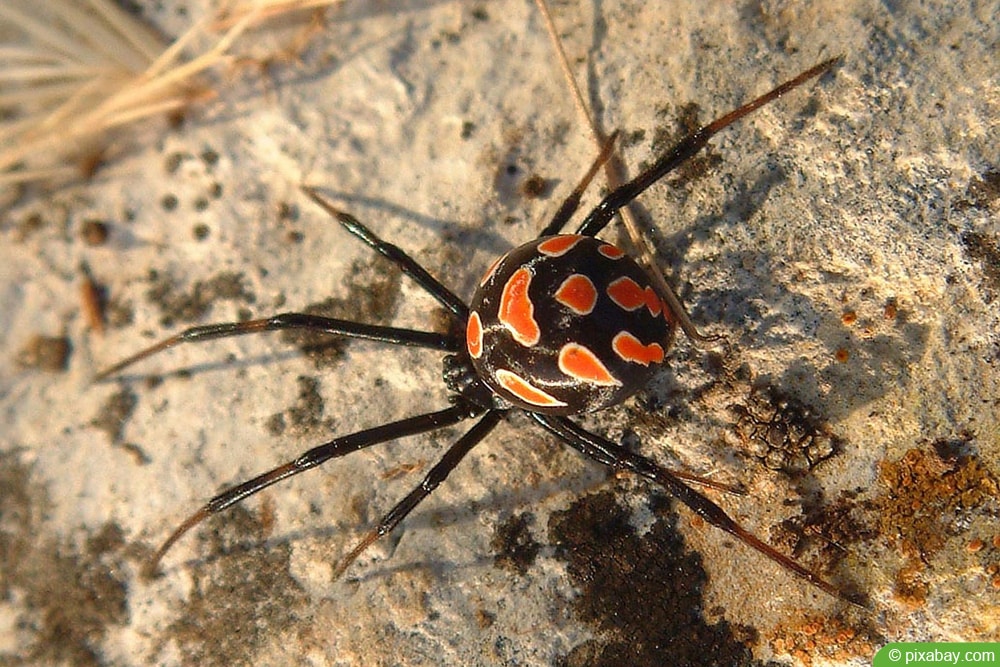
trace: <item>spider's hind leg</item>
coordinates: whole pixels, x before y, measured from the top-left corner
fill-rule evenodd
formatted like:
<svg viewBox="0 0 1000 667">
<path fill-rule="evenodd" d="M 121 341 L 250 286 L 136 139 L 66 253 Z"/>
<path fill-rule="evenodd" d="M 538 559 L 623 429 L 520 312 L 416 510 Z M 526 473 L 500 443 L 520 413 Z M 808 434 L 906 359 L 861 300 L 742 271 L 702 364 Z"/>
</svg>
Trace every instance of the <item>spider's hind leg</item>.
<svg viewBox="0 0 1000 667">
<path fill-rule="evenodd" d="M 611 220 L 618 210 L 632 201 L 648 188 L 702 150 L 713 136 L 730 125 L 802 84 L 827 72 L 843 59 L 839 56 L 825 61 L 803 72 L 766 93 L 716 119 L 690 134 L 659 156 L 651 166 L 630 181 L 612 191 L 590 212 L 580 225 L 577 233 L 591 236 L 600 232 Z"/>
<path fill-rule="evenodd" d="M 443 306 L 464 326 L 469 314 L 468 307 L 461 299 L 428 272 L 417 262 L 399 247 L 383 240 L 355 217 L 337 208 L 330 202 L 321 196 L 315 188 L 301 185 L 302 191 L 313 201 L 339 222 L 345 229 L 372 249 L 397 265 L 403 273 L 411 278 Z"/>
<path fill-rule="evenodd" d="M 573 190 L 562 203 L 550 222 L 539 234 L 539 238 L 561 233 L 563 228 L 577 210 L 584 193 L 601 167 L 611 158 L 619 132 L 615 131 L 604 143 L 598 156 Z"/>
</svg>

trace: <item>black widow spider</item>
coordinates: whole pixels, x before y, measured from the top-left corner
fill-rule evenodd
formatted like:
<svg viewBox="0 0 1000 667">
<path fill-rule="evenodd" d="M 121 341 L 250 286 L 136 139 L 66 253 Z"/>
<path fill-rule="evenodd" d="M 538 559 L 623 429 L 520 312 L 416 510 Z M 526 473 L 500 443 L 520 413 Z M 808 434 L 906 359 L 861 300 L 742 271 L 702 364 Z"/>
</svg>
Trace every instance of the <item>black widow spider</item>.
<svg viewBox="0 0 1000 667">
<path fill-rule="evenodd" d="M 222 491 L 177 527 L 153 555 L 147 573 L 155 573 L 163 556 L 180 537 L 207 517 L 224 510 L 271 485 L 332 459 L 380 443 L 449 426 L 473 417 L 479 420 L 447 450 L 418 486 L 389 511 L 334 568 L 335 579 L 371 544 L 394 528 L 441 483 L 473 447 L 485 438 L 511 409 L 522 409 L 540 426 L 585 455 L 612 468 L 630 471 L 655 482 L 709 523 L 730 534 L 823 591 L 857 605 L 858 601 L 798 562 L 774 549 L 734 521 L 716 504 L 687 485 L 684 480 L 731 491 L 730 487 L 668 469 L 576 424 L 566 417 L 618 404 L 643 387 L 664 359 L 678 323 L 687 323 L 685 314 L 672 309 L 645 269 L 618 248 L 595 238 L 619 210 L 658 180 L 700 151 L 719 130 L 831 68 L 841 59 L 833 57 L 683 138 L 634 179 L 612 191 L 584 218 L 575 235 L 560 234 L 598 168 L 611 155 L 613 136 L 597 160 L 537 238 L 496 260 L 479 285 L 469 306 L 401 249 L 381 239 L 352 215 L 336 209 L 313 189 L 303 186 L 304 193 L 339 221 L 346 230 L 399 267 L 447 310 L 457 328 L 446 334 L 375 325 L 298 313 L 287 313 L 249 321 L 196 326 L 164 340 L 97 374 L 100 381 L 147 357 L 178 344 L 275 330 L 302 329 L 445 352 L 443 379 L 451 394 L 451 407 L 399 420 L 333 439 L 255 478 Z"/>
</svg>

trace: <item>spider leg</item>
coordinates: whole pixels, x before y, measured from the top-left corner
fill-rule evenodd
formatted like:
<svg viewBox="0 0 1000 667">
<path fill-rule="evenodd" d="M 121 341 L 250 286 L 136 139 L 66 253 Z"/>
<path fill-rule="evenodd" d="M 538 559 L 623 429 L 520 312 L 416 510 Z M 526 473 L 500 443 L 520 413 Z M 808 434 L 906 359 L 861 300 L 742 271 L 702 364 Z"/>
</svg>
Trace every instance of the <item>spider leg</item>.
<svg viewBox="0 0 1000 667">
<path fill-rule="evenodd" d="M 306 186 L 301 186 L 302 191 L 311 199 L 333 217 L 349 232 L 371 248 L 397 265 L 405 275 L 409 276 L 442 305 L 464 326 L 469 314 L 468 307 L 461 299 L 430 274 L 418 263 L 399 247 L 383 240 L 353 216 L 336 208 L 327 200 L 320 196 L 316 189 Z"/>
<path fill-rule="evenodd" d="M 430 332 L 367 324 L 338 319 L 298 313 L 285 313 L 265 318 L 235 323 L 222 323 L 191 327 L 135 354 L 100 372 L 95 376 L 94 381 L 100 381 L 142 360 L 162 351 L 183 343 L 196 342 L 276 330 L 305 329 L 349 337 L 385 342 L 391 344 L 429 348 L 449 352 L 456 352 L 461 349 L 461 342 L 448 335 Z"/>
<path fill-rule="evenodd" d="M 225 489 L 179 525 L 157 550 L 147 564 L 146 575 L 152 575 L 157 571 L 159 563 L 168 550 L 189 530 L 211 515 L 218 513 L 276 483 L 317 466 L 333 458 L 341 457 L 361 449 L 387 441 L 438 429 L 458 423 L 482 411 L 466 403 L 459 403 L 449 408 L 404 419 L 336 438 L 305 452 L 295 459 L 240 484 Z"/>
<path fill-rule="evenodd" d="M 613 154 L 614 144 L 620 132 L 616 131 L 605 141 L 599 154 L 584 176 L 563 202 L 548 225 L 539 233 L 539 238 L 560 233 L 563 228 L 578 208 L 583 194 L 599 170 Z"/>
<path fill-rule="evenodd" d="M 628 204 L 651 185 L 700 151 L 714 135 L 731 124 L 807 81 L 824 73 L 841 61 L 842 57 L 838 56 L 816 65 L 765 94 L 711 122 L 684 138 L 656 160 L 654 164 L 635 178 L 609 193 L 584 219 L 576 233 L 593 237 L 607 225 L 619 209 Z"/>
<path fill-rule="evenodd" d="M 716 481 L 708 478 L 677 470 L 668 470 L 669 473 L 680 480 L 733 495 L 738 495 L 742 496 L 747 495 L 745 489 L 740 485 L 732 485 Z"/>
<path fill-rule="evenodd" d="M 582 428 L 567 418 L 529 413 L 532 418 L 550 432 L 588 457 L 616 469 L 632 471 L 657 483 L 704 520 L 733 536 L 778 564 L 820 589 L 837 598 L 858 606 L 867 607 L 862 600 L 843 591 L 820 576 L 761 540 L 726 514 L 724 510 L 706 497 L 687 486 L 675 475 L 646 457 L 633 453 L 621 446 Z"/>
<path fill-rule="evenodd" d="M 383 516 L 375 528 L 366 533 L 359 541 L 336 566 L 333 572 L 333 580 L 339 578 L 358 556 L 376 541 L 393 530 L 413 509 L 439 486 L 472 448 L 491 432 L 504 416 L 507 411 L 491 409 L 467 432 L 451 446 L 439 461 L 427 474 L 420 484 Z"/>
</svg>

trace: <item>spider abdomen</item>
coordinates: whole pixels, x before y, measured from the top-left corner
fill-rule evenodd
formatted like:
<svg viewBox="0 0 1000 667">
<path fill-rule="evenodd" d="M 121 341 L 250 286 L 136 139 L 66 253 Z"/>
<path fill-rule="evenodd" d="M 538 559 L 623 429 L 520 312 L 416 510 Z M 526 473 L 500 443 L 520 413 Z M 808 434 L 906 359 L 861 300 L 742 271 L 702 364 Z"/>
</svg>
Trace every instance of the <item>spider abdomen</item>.
<svg viewBox="0 0 1000 667">
<path fill-rule="evenodd" d="M 589 236 L 561 235 L 540 238 L 514 249 L 496 261 L 483 278 L 473 298 L 467 332 L 467 348 L 477 373 L 489 388 L 516 406 L 549 414 L 570 414 L 591 411 L 617 404 L 644 386 L 664 358 L 675 328 L 674 320 L 646 270 L 617 247 Z"/>
</svg>

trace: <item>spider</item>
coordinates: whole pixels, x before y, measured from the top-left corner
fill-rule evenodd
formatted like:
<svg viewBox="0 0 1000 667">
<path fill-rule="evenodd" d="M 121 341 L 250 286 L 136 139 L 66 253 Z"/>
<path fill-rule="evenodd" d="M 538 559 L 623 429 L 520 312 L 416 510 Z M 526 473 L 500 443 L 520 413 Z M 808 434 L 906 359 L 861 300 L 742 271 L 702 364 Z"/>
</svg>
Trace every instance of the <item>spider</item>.
<svg viewBox="0 0 1000 667">
<path fill-rule="evenodd" d="M 276 330 L 303 329 L 397 345 L 427 348 L 445 353 L 443 379 L 450 393 L 450 407 L 409 417 L 332 439 L 271 470 L 221 492 L 181 523 L 153 554 L 146 572 L 152 576 L 169 549 L 194 526 L 277 482 L 366 447 L 476 419 L 476 423 L 449 448 L 418 485 L 370 529 L 333 569 L 335 580 L 374 542 L 391 531 L 444 481 L 468 453 L 512 411 L 521 410 L 546 431 L 587 456 L 617 470 L 630 471 L 655 482 L 699 516 L 830 595 L 858 605 L 859 600 L 756 537 L 688 482 L 739 493 L 739 489 L 666 468 L 582 427 L 567 417 L 615 406 L 642 388 L 662 364 L 678 325 L 688 332 L 697 331 L 682 309 L 674 308 L 646 269 L 616 246 L 596 238 L 622 207 L 701 150 L 716 133 L 787 92 L 832 69 L 841 57 L 822 62 L 685 137 L 634 179 L 613 190 L 586 215 L 575 234 L 561 234 L 597 170 L 610 156 L 615 136 L 608 140 L 593 165 L 536 238 L 498 258 L 480 281 L 468 305 L 401 249 L 382 239 L 352 215 L 336 208 L 313 188 L 302 185 L 302 191 L 360 241 L 388 259 L 446 309 L 454 325 L 451 334 L 375 325 L 298 313 L 286 313 L 249 321 L 195 326 L 134 354 L 96 375 L 101 381 L 144 359 L 179 344 Z"/>
</svg>

